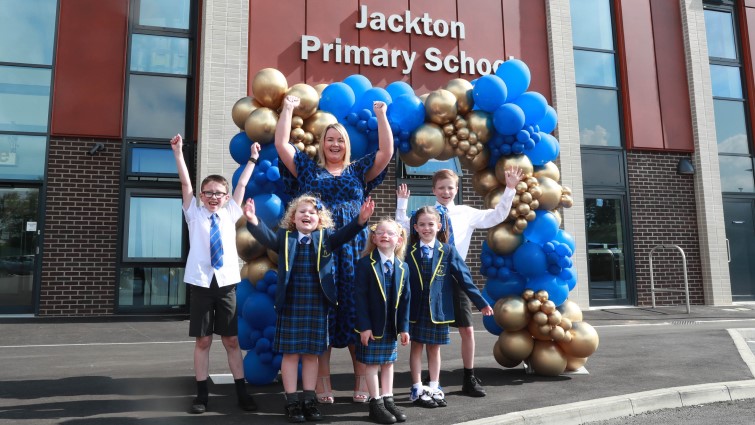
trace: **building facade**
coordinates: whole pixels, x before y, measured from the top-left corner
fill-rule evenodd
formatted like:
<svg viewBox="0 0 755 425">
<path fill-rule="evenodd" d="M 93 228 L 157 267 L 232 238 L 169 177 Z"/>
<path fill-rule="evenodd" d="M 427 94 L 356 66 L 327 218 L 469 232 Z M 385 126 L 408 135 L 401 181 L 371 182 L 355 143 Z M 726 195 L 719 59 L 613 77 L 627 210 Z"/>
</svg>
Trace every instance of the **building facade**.
<svg viewBox="0 0 755 425">
<path fill-rule="evenodd" d="M 533 73 L 530 89 L 542 93 L 558 113 L 559 166 L 562 184 L 572 189 L 574 207 L 561 211 L 562 227 L 578 241 L 574 259 L 579 281 L 569 297 L 583 307 L 651 304 L 651 280 L 662 289 L 684 288 L 684 259 L 691 303 L 718 305 L 755 300 L 755 188 L 752 127 L 755 116 L 755 0 L 309 0 L 274 2 L 255 0 L 4 0 L 0 20 L 0 315 L 91 316 L 187 313 L 187 292 L 181 278 L 189 244 L 181 210 L 181 192 L 168 140 L 177 132 L 186 136 L 185 153 L 195 185 L 207 174 L 233 175 L 238 166 L 227 151 L 230 139 L 239 132 L 230 115 L 235 101 L 251 94 L 251 83 L 258 70 L 271 67 L 281 71 L 289 83 L 328 84 L 357 73 L 368 77 L 375 87 L 405 80 L 420 95 L 443 87 L 454 78 L 474 79 L 490 71 L 496 60 L 523 59 Z M 408 167 L 396 157 L 383 184 L 374 192 L 380 216 L 393 214 L 396 184 L 408 183 L 417 202 L 431 200 L 429 167 Z M 457 167 L 462 176 L 459 202 L 482 208 L 484 199 L 473 190 L 472 173 L 453 159 L 441 166 Z M 487 232 L 479 231 L 474 237 L 468 261 L 480 285 L 480 251 Z M 386 62 L 347 56 L 348 49 L 398 51 Z M 656 302 L 663 305 L 684 303 L 684 292 L 657 292 Z"/>
</svg>

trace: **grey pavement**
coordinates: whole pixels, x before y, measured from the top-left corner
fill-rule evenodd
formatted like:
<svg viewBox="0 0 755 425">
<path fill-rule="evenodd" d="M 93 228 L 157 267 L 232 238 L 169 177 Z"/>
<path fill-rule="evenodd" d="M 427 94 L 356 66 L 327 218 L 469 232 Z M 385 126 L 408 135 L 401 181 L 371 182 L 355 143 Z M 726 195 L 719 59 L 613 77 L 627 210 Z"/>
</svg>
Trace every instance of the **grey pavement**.
<svg viewBox="0 0 755 425">
<path fill-rule="evenodd" d="M 458 334 L 452 334 L 452 343 L 442 349 L 442 384 L 450 407 L 431 409 L 414 408 L 408 401 L 409 376 L 408 349 L 400 349 L 396 370 L 395 400 L 406 408 L 410 423 L 429 424 L 463 423 L 478 424 L 579 424 L 668 408 L 755 397 L 754 358 L 751 348 L 755 346 L 755 305 L 739 305 L 727 307 L 693 306 L 689 316 L 683 306 L 651 308 L 619 308 L 584 311 L 585 321 L 596 327 L 601 339 L 598 349 L 585 365 L 589 373 L 548 377 L 526 374 L 523 367 L 501 368 L 491 356 L 496 337 L 484 331 L 478 314 L 476 370 L 489 395 L 475 400 L 461 395 L 462 368 Z M 236 408 L 233 384 L 211 384 L 209 411 L 203 415 L 191 415 L 186 412 L 195 391 L 192 367 L 193 342 L 187 335 L 189 322 L 172 318 L 96 320 L 92 319 L 53 319 L 0 319 L 0 424 L 210 424 L 287 423 L 282 413 L 282 389 L 279 383 L 249 388 L 260 406 L 260 412 L 246 413 Z M 321 407 L 328 423 L 368 423 L 367 406 L 350 403 L 353 379 L 347 350 L 334 350 L 332 365 L 336 404 Z M 218 339 L 212 347 L 211 374 L 228 374 L 224 350 Z"/>
</svg>

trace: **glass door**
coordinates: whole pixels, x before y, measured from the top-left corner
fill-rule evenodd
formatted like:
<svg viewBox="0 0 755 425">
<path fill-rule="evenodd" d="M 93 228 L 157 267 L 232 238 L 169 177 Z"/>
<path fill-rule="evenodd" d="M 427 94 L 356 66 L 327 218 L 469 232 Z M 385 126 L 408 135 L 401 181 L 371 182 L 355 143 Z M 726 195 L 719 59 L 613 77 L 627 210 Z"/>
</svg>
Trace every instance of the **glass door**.
<svg viewBox="0 0 755 425">
<path fill-rule="evenodd" d="M 732 296 L 734 301 L 750 301 L 755 300 L 755 251 L 755 224 L 752 199 L 740 199 L 724 198 L 724 214 Z"/>
<path fill-rule="evenodd" d="M 34 308 L 37 268 L 37 260 L 39 256 L 38 240 L 41 230 L 38 218 L 39 190 L 35 188 L 14 188 L 0 187 L 0 314 L 21 314 L 34 312 Z"/>
</svg>

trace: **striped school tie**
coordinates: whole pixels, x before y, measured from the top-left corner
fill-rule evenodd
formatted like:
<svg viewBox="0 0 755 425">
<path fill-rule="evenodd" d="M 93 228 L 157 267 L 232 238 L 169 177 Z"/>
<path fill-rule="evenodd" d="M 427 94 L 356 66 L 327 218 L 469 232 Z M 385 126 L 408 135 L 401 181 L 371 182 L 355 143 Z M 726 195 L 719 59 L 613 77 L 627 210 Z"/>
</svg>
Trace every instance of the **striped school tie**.
<svg viewBox="0 0 755 425">
<path fill-rule="evenodd" d="M 223 249 L 222 242 L 217 214 L 213 213 L 210 217 L 211 222 L 210 233 L 210 242 L 211 264 L 214 269 L 220 269 L 223 265 Z"/>
<path fill-rule="evenodd" d="M 390 261 L 386 261 L 384 264 L 385 268 L 384 269 L 384 276 L 386 281 L 391 281 L 393 272 L 393 265 Z"/>
<path fill-rule="evenodd" d="M 450 218 L 448 214 L 448 210 L 446 206 L 442 205 L 438 205 L 436 208 L 438 212 L 439 212 L 441 216 L 442 230 L 448 228 L 449 240 L 448 242 L 452 245 L 455 245 L 453 229 Z"/>
<path fill-rule="evenodd" d="M 428 258 L 430 255 L 430 247 L 426 245 L 422 246 L 421 245 L 422 258 Z"/>
</svg>

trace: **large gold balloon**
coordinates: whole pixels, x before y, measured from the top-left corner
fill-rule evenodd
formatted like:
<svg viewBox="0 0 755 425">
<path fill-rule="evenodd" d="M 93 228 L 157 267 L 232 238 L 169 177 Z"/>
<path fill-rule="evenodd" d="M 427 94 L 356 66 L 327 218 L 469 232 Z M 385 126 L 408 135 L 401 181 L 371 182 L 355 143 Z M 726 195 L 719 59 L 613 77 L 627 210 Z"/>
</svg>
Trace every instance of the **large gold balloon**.
<svg viewBox="0 0 755 425">
<path fill-rule="evenodd" d="M 575 357 L 588 357 L 595 352 L 599 344 L 599 337 L 597 332 L 592 326 L 582 320 L 581 322 L 573 322 L 572 329 L 568 331 L 572 336 L 571 342 L 567 343 L 560 343 L 561 347 L 568 356 Z"/>
<path fill-rule="evenodd" d="M 556 164 L 552 162 L 547 162 L 539 170 L 534 172 L 533 176 L 537 178 L 542 177 L 547 177 L 552 179 L 555 181 L 560 181 L 560 171 Z"/>
<path fill-rule="evenodd" d="M 513 253 L 523 242 L 523 236 L 514 232 L 512 223 L 502 223 L 495 226 L 488 231 L 487 241 L 491 250 L 500 255 L 508 255 Z"/>
<path fill-rule="evenodd" d="M 440 154 L 437 155 L 435 159 L 442 161 L 444 161 L 452 158 L 457 155 L 456 154 L 455 149 L 448 141 L 444 139 L 444 142 L 443 149 Z"/>
<path fill-rule="evenodd" d="M 247 119 L 245 123 L 245 131 L 248 137 L 253 141 L 263 145 L 273 142 L 278 116 L 272 109 L 265 107 L 261 107 L 252 112 Z"/>
<path fill-rule="evenodd" d="M 522 361 L 529 357 L 534 347 L 534 341 L 529 332 L 525 329 L 517 331 L 505 331 L 500 333 L 498 339 L 497 343 L 503 355 L 509 359 Z"/>
<path fill-rule="evenodd" d="M 425 123 L 416 129 L 410 139 L 412 150 L 418 156 L 427 160 L 436 157 L 443 152 L 445 145 L 445 139 L 442 130 L 438 125 L 430 123 Z"/>
<path fill-rule="evenodd" d="M 583 316 L 581 308 L 574 302 L 568 299 L 556 308 L 562 314 L 562 318 L 566 318 L 573 322 L 578 322 L 583 320 Z"/>
<path fill-rule="evenodd" d="M 236 228 L 236 246 L 238 255 L 243 261 L 248 262 L 265 255 L 267 249 L 253 237 L 251 233 L 247 229 L 245 225 Z M 238 221 L 246 222 L 245 216 Z"/>
<path fill-rule="evenodd" d="M 483 200 L 483 204 L 486 209 L 494 209 L 499 203 L 502 196 L 505 191 L 506 187 L 505 185 L 500 185 L 491 190 L 485 195 Z"/>
<path fill-rule="evenodd" d="M 255 76 L 252 83 L 252 92 L 256 100 L 263 106 L 277 111 L 280 107 L 283 99 L 288 88 L 288 85 L 285 76 L 279 70 L 272 68 L 266 68 L 259 71 Z"/>
<path fill-rule="evenodd" d="M 489 192 L 499 186 L 498 182 L 493 171 L 488 169 L 483 169 L 474 173 L 472 179 L 472 185 L 477 194 L 481 196 L 485 196 Z"/>
<path fill-rule="evenodd" d="M 565 371 L 567 363 L 566 355 L 560 350 L 556 343 L 549 341 L 536 341 L 530 359 L 532 367 L 537 374 L 548 376 L 557 376 Z"/>
<path fill-rule="evenodd" d="M 270 270 L 274 270 L 277 269 L 275 265 L 268 257 L 264 256 L 251 261 L 246 264 L 246 276 L 241 276 L 247 278 L 250 282 L 255 283 L 263 278 L 265 273 Z"/>
<path fill-rule="evenodd" d="M 461 78 L 457 78 L 448 82 L 444 88 L 453 94 L 456 98 L 456 103 L 459 115 L 464 115 L 471 110 L 474 105 L 473 92 L 473 85 L 468 81 Z"/>
<path fill-rule="evenodd" d="M 232 108 L 232 119 L 237 126 L 242 130 L 244 130 L 246 120 L 251 113 L 260 106 L 253 98 L 249 97 L 242 97 L 236 102 Z"/>
<path fill-rule="evenodd" d="M 493 353 L 494 357 L 498 364 L 504 367 L 508 368 L 512 368 L 520 364 L 522 362 L 518 360 L 508 359 L 503 353 L 497 341 L 493 348 Z"/>
<path fill-rule="evenodd" d="M 294 109 L 293 114 L 304 119 L 308 118 L 317 111 L 319 100 L 319 96 L 316 90 L 312 86 L 302 83 L 298 83 L 287 90 L 286 95 L 292 95 L 300 98 L 300 104 Z"/>
<path fill-rule="evenodd" d="M 586 363 L 588 359 L 585 356 L 584 358 L 574 357 L 567 356 L 567 362 L 566 371 L 576 371 L 583 367 Z"/>
<path fill-rule="evenodd" d="M 495 173 L 498 180 L 502 185 L 506 185 L 505 176 L 505 171 L 512 167 L 512 166 L 519 167 L 522 171 L 523 176 L 531 175 L 533 171 L 533 166 L 527 155 L 512 155 L 514 156 L 501 157 L 496 164 L 495 169 Z"/>
<path fill-rule="evenodd" d="M 478 171 L 483 170 L 488 168 L 488 164 L 490 159 L 490 152 L 487 147 L 483 147 L 483 149 L 478 152 L 471 161 L 467 156 L 460 157 L 462 164 L 469 169 L 473 171 Z"/>
<path fill-rule="evenodd" d="M 493 120 L 491 114 L 483 111 L 473 111 L 466 115 L 467 124 L 467 128 L 477 135 L 477 140 L 481 143 L 487 143 L 492 136 L 494 131 Z"/>
<path fill-rule="evenodd" d="M 416 167 L 423 165 L 427 162 L 427 158 L 421 157 L 412 150 L 405 153 L 398 153 L 403 163 L 409 166 Z"/>
<path fill-rule="evenodd" d="M 509 331 L 517 331 L 526 327 L 530 316 L 526 308 L 524 300 L 520 297 L 516 296 L 510 296 L 497 301 L 494 307 L 494 320 L 500 327 Z"/>
<path fill-rule="evenodd" d="M 451 122 L 456 118 L 457 114 L 456 97 L 449 91 L 444 89 L 440 89 L 429 93 L 429 94 L 425 102 L 426 117 L 430 119 L 430 121 L 436 124 L 441 125 Z"/>
<path fill-rule="evenodd" d="M 302 128 L 307 132 L 311 133 L 314 137 L 314 141 L 318 142 L 324 130 L 330 125 L 335 124 L 338 122 L 336 117 L 330 113 L 321 110 L 316 112 L 304 121 Z"/>
<path fill-rule="evenodd" d="M 561 185 L 549 177 L 539 177 L 537 180 L 542 191 L 542 193 L 538 200 L 540 204 L 538 209 L 545 210 L 551 210 L 557 208 L 561 202 L 561 198 L 562 194 Z"/>
<path fill-rule="evenodd" d="M 268 249 L 267 252 L 267 256 L 273 263 L 277 265 L 278 261 L 278 253 L 270 249 Z"/>
</svg>

